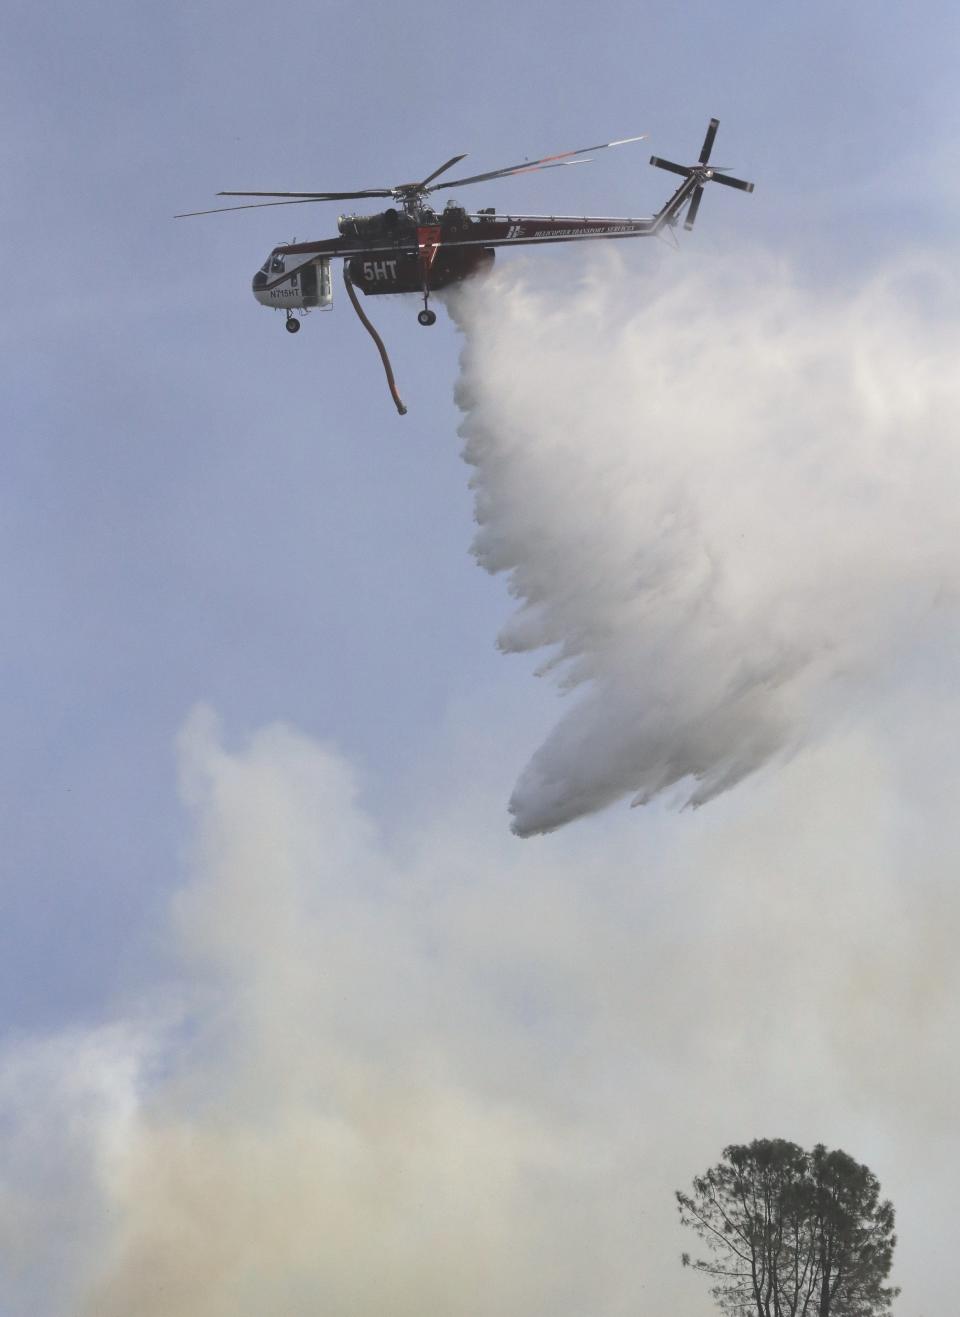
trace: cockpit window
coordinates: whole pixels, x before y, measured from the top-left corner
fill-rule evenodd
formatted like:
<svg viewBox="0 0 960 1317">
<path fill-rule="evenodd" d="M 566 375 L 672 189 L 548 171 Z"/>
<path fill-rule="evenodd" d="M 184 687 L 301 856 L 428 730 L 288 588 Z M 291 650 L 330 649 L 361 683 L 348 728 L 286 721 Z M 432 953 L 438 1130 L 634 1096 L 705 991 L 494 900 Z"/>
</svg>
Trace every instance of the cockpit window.
<svg viewBox="0 0 960 1317">
<path fill-rule="evenodd" d="M 285 269 L 284 258 L 282 254 L 276 252 L 272 254 L 270 265 L 270 272 L 276 274 L 284 273 Z"/>
<path fill-rule="evenodd" d="M 268 274 L 270 269 L 271 259 L 269 256 L 261 268 L 261 273 Z"/>
</svg>

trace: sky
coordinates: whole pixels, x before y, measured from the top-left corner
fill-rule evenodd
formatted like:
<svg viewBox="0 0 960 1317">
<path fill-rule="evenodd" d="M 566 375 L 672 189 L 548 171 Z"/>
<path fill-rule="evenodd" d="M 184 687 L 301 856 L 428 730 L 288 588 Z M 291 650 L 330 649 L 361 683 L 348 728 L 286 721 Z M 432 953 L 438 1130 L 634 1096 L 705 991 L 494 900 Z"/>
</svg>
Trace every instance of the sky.
<svg viewBox="0 0 960 1317">
<path fill-rule="evenodd" d="M 957 644 L 957 346 L 955 120 L 958 23 L 953 7 L 732 5 L 448 6 L 429 14 L 369 5 L 45 6 L 12 3 L 1 56 L 0 225 L 9 266 L 2 334 L 3 869 L 0 890 L 0 1317 L 342 1311 L 703 1314 L 712 1308 L 700 1279 L 683 1270 L 672 1196 L 732 1143 L 768 1136 L 842 1147 L 874 1170 L 898 1211 L 897 1313 L 919 1317 L 946 1310 L 957 1102 Z M 464 150 L 476 172 L 589 142 L 650 133 L 588 165 L 470 189 L 464 203 L 535 213 L 650 214 L 672 187 L 647 157 L 695 158 L 711 115 L 721 122 L 714 155 L 757 190 L 711 189 L 679 253 L 656 241 L 500 255 L 493 278 L 447 301 L 433 330 L 416 325 L 416 300 L 368 299 L 410 411 L 400 419 L 335 271 L 333 307 L 292 336 L 250 296 L 250 277 L 276 242 L 334 235 L 337 206 L 172 220 L 226 190 L 390 187 Z"/>
</svg>

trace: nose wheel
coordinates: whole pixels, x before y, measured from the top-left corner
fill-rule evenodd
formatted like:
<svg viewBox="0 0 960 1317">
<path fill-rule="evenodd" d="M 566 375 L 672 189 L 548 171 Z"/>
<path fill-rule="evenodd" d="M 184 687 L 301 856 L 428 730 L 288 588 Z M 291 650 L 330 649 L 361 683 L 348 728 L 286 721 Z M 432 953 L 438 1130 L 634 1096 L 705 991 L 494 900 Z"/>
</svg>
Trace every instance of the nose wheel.
<svg viewBox="0 0 960 1317">
<path fill-rule="evenodd" d="M 437 318 L 436 313 L 428 308 L 426 308 L 418 313 L 418 321 L 421 326 L 428 327 L 434 325 Z"/>
<path fill-rule="evenodd" d="M 299 320 L 288 311 L 285 327 L 287 331 L 292 334 L 299 332 L 301 326 Z"/>
</svg>

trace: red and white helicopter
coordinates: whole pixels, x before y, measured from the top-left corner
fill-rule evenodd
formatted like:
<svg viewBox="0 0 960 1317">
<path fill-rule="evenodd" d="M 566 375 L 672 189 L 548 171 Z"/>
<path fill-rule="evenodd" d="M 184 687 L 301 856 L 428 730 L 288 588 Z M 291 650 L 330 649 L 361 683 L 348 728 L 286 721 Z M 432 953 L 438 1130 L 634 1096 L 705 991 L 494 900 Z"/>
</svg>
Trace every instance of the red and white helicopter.
<svg viewBox="0 0 960 1317">
<path fill-rule="evenodd" d="M 496 248 L 657 236 L 674 229 L 682 215 L 685 229 L 692 230 L 707 181 L 750 192 L 755 186 L 709 163 L 719 120 L 711 118 L 697 163 L 685 167 L 652 155 L 650 164 L 681 176 L 682 182 L 657 214 L 643 219 L 497 214 L 493 207 L 471 213 L 451 199 L 439 213 L 429 204 L 432 193 L 550 168 L 587 163 L 589 153 L 641 140 L 647 135 L 600 144 L 445 182 L 434 181 L 466 157 L 457 154 L 419 182 L 350 192 L 220 192 L 225 197 L 270 198 L 175 216 L 181 218 L 252 208 L 374 198 L 390 199 L 394 204 L 378 214 L 342 215 L 338 220 L 339 237 L 276 246 L 252 279 L 253 294 L 261 304 L 286 311 L 286 327 L 292 334 L 301 328 L 296 313 L 332 305 L 330 260 L 343 257 L 345 282 L 354 307 L 378 344 L 398 410 L 402 410 L 382 343 L 362 311 L 353 290 L 356 285 L 367 295 L 414 293 L 424 298 L 418 317 L 420 325 L 433 326 L 437 316 L 429 306 L 431 292 L 459 282 L 492 266 Z"/>
</svg>

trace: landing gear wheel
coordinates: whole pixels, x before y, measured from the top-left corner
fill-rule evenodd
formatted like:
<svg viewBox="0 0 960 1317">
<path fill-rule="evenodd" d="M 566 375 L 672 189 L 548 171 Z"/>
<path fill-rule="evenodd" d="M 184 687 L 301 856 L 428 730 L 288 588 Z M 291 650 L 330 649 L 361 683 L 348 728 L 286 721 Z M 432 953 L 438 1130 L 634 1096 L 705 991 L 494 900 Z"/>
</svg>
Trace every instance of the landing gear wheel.
<svg viewBox="0 0 960 1317">
<path fill-rule="evenodd" d="M 299 319 L 291 316 L 287 318 L 285 328 L 291 334 L 299 332 L 301 326 Z"/>
<path fill-rule="evenodd" d="M 418 321 L 420 325 L 427 327 L 435 324 L 437 318 L 436 313 L 429 309 L 425 309 L 418 313 Z"/>
</svg>

